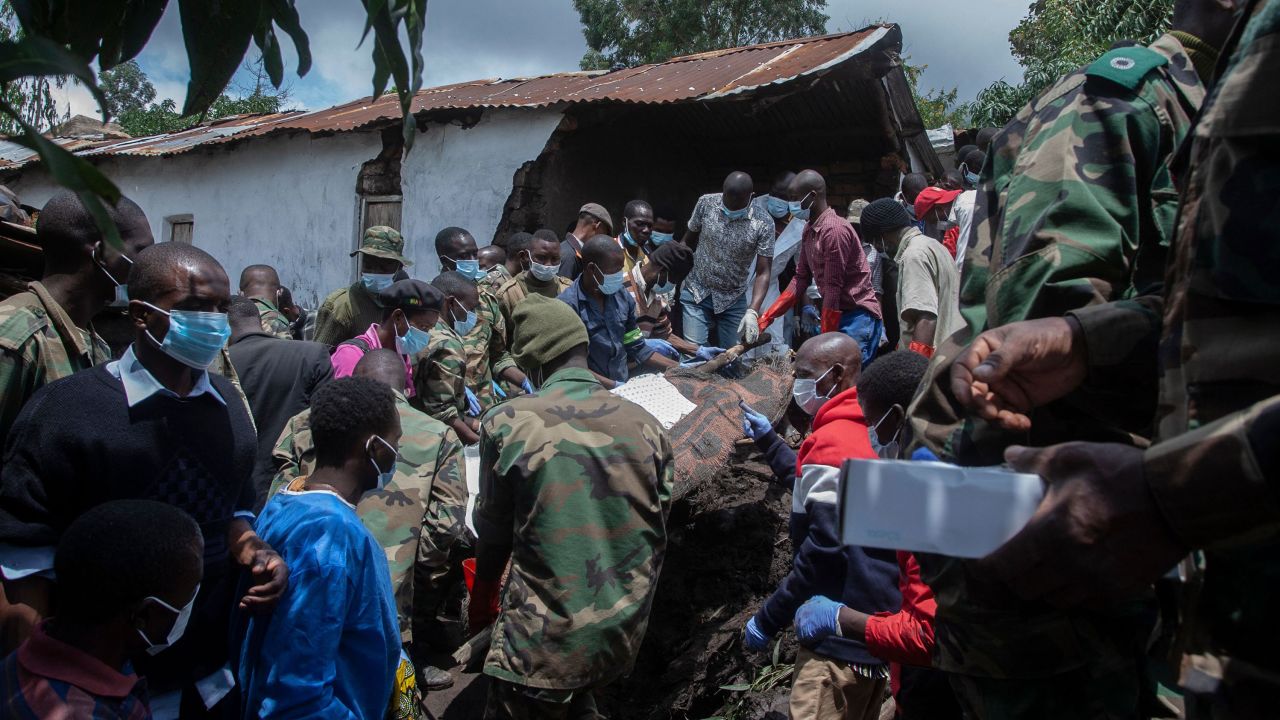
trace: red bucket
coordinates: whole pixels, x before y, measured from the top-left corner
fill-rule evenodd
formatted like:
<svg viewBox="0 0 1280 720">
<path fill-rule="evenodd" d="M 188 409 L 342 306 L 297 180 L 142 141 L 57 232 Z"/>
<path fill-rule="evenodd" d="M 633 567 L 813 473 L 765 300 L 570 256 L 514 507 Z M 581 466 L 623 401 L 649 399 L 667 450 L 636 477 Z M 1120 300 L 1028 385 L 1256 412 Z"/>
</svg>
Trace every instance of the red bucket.
<svg viewBox="0 0 1280 720">
<path fill-rule="evenodd" d="M 475 579 L 476 571 L 476 562 L 475 558 L 467 558 L 462 561 L 462 566 L 464 577 L 464 581 L 468 592 L 472 591 Z"/>
</svg>

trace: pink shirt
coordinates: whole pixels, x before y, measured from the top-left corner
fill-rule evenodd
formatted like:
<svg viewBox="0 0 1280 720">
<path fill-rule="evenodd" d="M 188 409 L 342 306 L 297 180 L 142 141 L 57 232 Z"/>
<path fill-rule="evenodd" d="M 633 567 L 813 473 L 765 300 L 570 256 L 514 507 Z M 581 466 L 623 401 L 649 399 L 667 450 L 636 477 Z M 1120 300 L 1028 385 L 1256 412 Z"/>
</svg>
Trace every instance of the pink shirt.
<svg viewBox="0 0 1280 720">
<path fill-rule="evenodd" d="M 368 347 L 362 347 L 349 341 L 340 344 L 336 347 L 331 356 L 331 362 L 334 371 L 332 376 L 336 379 L 351 376 L 357 363 L 368 350 L 382 348 L 378 332 L 380 326 L 376 323 L 370 325 L 366 332 L 354 339 L 364 342 Z M 406 386 L 404 390 L 406 398 L 415 396 L 411 357 L 402 355 L 406 369 Z"/>
<path fill-rule="evenodd" d="M 813 280 L 822 296 L 824 310 L 834 308 L 845 311 L 861 308 L 880 318 L 882 313 L 879 302 L 875 296 L 869 265 L 860 240 L 850 224 L 828 207 L 824 212 L 806 225 L 802 238 L 795 279 L 797 293 L 802 292 Z"/>
</svg>

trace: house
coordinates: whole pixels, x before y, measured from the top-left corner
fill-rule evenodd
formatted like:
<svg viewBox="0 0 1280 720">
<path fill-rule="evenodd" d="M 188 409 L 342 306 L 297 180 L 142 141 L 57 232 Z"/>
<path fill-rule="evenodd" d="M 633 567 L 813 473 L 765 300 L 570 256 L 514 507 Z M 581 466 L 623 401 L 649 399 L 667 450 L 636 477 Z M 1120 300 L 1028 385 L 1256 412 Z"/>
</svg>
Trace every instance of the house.
<svg viewBox="0 0 1280 720">
<path fill-rule="evenodd" d="M 892 194 L 902 171 L 941 172 L 900 65 L 901 31 L 889 23 L 845 33 L 721 50 L 610 72 L 568 72 L 529 78 L 480 80 L 421 90 L 412 104 L 420 132 L 409 154 L 403 153 L 398 100 L 391 94 L 321 110 L 231 117 L 167 135 L 127 139 L 55 138 L 60 144 L 92 162 L 147 211 L 158 241 L 192 242 L 219 257 L 234 280 L 248 263 L 273 264 L 297 301 L 310 306 L 355 277 L 356 263 L 348 257 L 364 227 L 381 223 L 398 227 L 405 234 L 414 277 L 431 278 L 439 268 L 432 246 L 436 231 L 451 224 L 469 228 L 481 244 L 515 231 L 549 227 L 562 231 L 585 201 L 601 202 L 619 219 L 625 202 L 638 196 L 687 214 L 700 194 L 717 190 L 727 171 L 749 171 L 762 194 L 777 171 L 813 167 L 826 174 L 837 209 L 853 198 Z M 0 179 L 31 206 L 42 204 L 57 188 L 30 150 L 0 139 Z"/>
</svg>

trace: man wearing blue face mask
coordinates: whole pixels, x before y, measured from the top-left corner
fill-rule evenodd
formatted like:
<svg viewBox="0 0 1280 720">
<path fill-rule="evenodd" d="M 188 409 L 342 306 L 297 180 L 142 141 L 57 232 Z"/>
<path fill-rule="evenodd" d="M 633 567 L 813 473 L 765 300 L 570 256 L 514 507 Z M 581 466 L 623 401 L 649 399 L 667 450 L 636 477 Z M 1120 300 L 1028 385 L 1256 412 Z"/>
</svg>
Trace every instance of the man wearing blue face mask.
<svg viewBox="0 0 1280 720">
<path fill-rule="evenodd" d="M 695 250 L 694 267 L 679 296 L 683 309 L 683 332 L 685 339 L 699 345 L 710 343 L 722 347 L 731 347 L 740 341 L 753 342 L 759 335 L 758 320 L 770 279 L 775 236 L 773 219 L 766 213 L 762 213 L 751 204 L 753 186 L 751 177 L 741 171 L 730 173 L 725 179 L 721 192 L 701 196 L 690 218 L 683 242 Z M 746 294 L 754 265 L 750 304 Z"/>
<path fill-rule="evenodd" d="M 644 262 L 652 247 L 651 240 L 654 223 L 654 211 L 649 203 L 640 199 L 635 199 L 628 202 L 624 208 L 622 233 L 618 236 L 617 240 L 624 250 L 624 272 L 629 274 L 633 268 Z"/>
<path fill-rule="evenodd" d="M 295 570 L 294 581 L 273 614 L 249 619 L 240 642 L 238 678 L 244 692 L 244 717 L 343 718 L 381 720 L 388 709 L 401 660 L 401 639 L 386 552 L 357 516 L 357 505 L 365 494 L 380 491 L 394 476 L 402 428 L 393 393 L 387 385 L 363 376 L 338 379 L 317 391 L 308 423 L 315 452 L 315 466 L 308 476 L 296 478 L 272 497 L 258 522 L 258 530 L 277 547 Z"/>
<path fill-rule="evenodd" d="M 114 302 L 123 305 L 127 300 L 126 282 L 132 257 L 153 243 L 152 233 L 144 213 L 133 201 L 122 197 L 116 207 L 107 209 L 121 234 L 124 253 L 108 245 L 76 194 L 63 190 L 48 201 L 41 212 L 36 238 L 42 250 L 45 268 L 41 281 L 28 282 L 27 289 L 0 302 L 0 425 L 0 437 L 4 437 L 23 405 L 39 387 L 74 373 L 111 360 L 109 345 L 94 331 L 91 323 L 93 316 Z"/>
<path fill-rule="evenodd" d="M 324 300 L 317 312 L 314 341 L 334 346 L 353 337 L 370 324 L 379 322 L 383 313 L 376 300 L 376 294 L 389 287 L 395 280 L 395 275 L 413 263 L 404 256 L 404 239 L 398 231 L 388 226 L 372 226 L 365 231 L 360 248 L 350 254 L 360 256 L 360 277 L 351 286 L 335 291 Z"/>
<path fill-rule="evenodd" d="M 383 312 L 381 321 L 370 325 L 362 335 L 342 343 L 335 349 L 330 358 L 333 368 L 333 378 L 350 377 L 360 358 L 371 349 L 384 348 L 394 349 L 404 359 L 407 376 L 405 395 L 410 398 L 414 397 L 413 358 L 427 348 L 431 329 L 439 318 L 443 307 L 443 294 L 428 283 L 418 280 L 409 279 L 396 282 L 376 295 Z"/>
<path fill-rule="evenodd" d="M 449 227 L 440 231 L 435 238 L 435 246 L 443 272 L 455 271 L 472 284 L 478 286 L 478 304 L 468 310 L 476 315 L 473 322 L 464 317 L 455 329 L 462 340 L 467 360 L 468 375 L 476 379 L 475 384 L 467 386 L 477 397 L 482 408 L 490 407 L 498 400 L 492 381 L 497 380 L 507 395 L 529 392 L 532 388 L 511 357 L 507 347 L 507 330 L 500 303 L 488 284 L 479 282 L 486 276 L 478 267 L 477 246 L 474 238 L 467 230 L 457 227 Z"/>
<path fill-rule="evenodd" d="M 635 300 L 624 288 L 623 250 L 611 236 L 598 234 L 583 246 L 582 254 L 583 272 L 558 298 L 571 306 L 582 320 L 588 331 L 588 367 L 608 389 L 624 382 L 630 377 L 628 362 L 660 371 L 679 365 L 675 361 L 656 353 L 645 344 L 645 339 L 637 324 Z"/>
<path fill-rule="evenodd" d="M 669 243 L 658 248 L 640 265 L 635 266 L 630 272 L 630 291 L 636 302 L 637 323 L 647 340 L 665 343 L 680 354 L 706 360 L 723 350 L 709 346 L 704 349 L 672 332 L 670 315 L 676 287 L 687 277 L 693 266 L 693 251 L 682 243 Z"/>
<path fill-rule="evenodd" d="M 535 232 L 526 243 L 518 248 L 513 244 L 512 248 L 522 269 L 495 292 L 506 328 L 508 347 L 514 335 L 514 309 L 526 297 L 535 294 L 554 299 L 571 285 L 572 281 L 560 275 L 560 240 L 556 232 L 545 228 Z"/>
<path fill-rule="evenodd" d="M 288 568 L 277 553 L 256 535 L 251 525 L 256 497 L 252 476 L 257 439 L 249 412 L 231 381 L 206 371 L 231 335 L 227 315 L 231 287 L 224 269 L 205 251 L 185 243 L 162 243 L 140 252 L 129 274 L 129 315 L 135 327 L 135 340 L 120 359 L 45 386 L 27 404 L 7 438 L 6 463 L 0 478 L 0 553 L 8 599 L 28 623 L 47 614 L 56 580 L 48 575 L 53 547 L 70 522 L 91 508 L 116 499 L 152 499 L 185 510 L 200 526 L 204 541 L 204 575 L 185 634 L 170 646 L 136 665 L 152 693 L 155 717 L 206 717 L 223 703 L 236 703 L 226 667 L 230 609 L 236 604 L 247 613 L 271 609 L 288 586 Z"/>
</svg>

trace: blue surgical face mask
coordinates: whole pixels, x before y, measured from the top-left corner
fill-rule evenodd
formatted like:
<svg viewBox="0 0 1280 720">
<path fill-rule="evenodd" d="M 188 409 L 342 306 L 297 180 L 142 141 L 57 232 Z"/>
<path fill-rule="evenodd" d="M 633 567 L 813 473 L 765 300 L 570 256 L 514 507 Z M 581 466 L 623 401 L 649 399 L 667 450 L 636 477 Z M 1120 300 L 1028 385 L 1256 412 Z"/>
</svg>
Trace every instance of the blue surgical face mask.
<svg viewBox="0 0 1280 720">
<path fill-rule="evenodd" d="M 770 215 L 776 219 L 783 219 L 790 211 L 790 206 L 787 200 L 770 195 L 766 199 L 766 207 Z"/>
<path fill-rule="evenodd" d="M 675 283 L 670 282 L 669 277 L 666 282 L 656 283 L 652 288 L 652 292 L 656 294 L 667 294 L 673 292 L 675 289 Z"/>
<path fill-rule="evenodd" d="M 148 329 L 146 334 L 165 354 L 182 363 L 197 370 L 206 370 L 226 344 L 231 335 L 227 313 L 173 310 L 166 311 L 149 303 L 143 302 L 149 307 L 169 317 L 169 329 L 163 341 L 157 341 Z"/>
<path fill-rule="evenodd" d="M 106 267 L 105 262 L 98 259 L 95 254 L 94 260 L 97 265 L 115 286 L 115 296 L 113 301 L 113 305 L 124 305 L 128 303 L 127 283 L 122 283 L 118 281 Z M 133 261 L 127 256 L 121 253 L 121 257 L 132 267 Z M 96 250 L 101 248 L 101 242 L 99 242 Z"/>
<path fill-rule="evenodd" d="M 366 443 L 366 452 L 378 476 L 376 489 L 380 490 L 384 488 L 392 481 L 395 471 L 395 464 L 398 454 L 392 445 L 377 435 L 372 435 Z M 392 452 L 393 459 L 390 468 L 384 472 L 380 467 L 370 451 L 372 443 L 376 440 Z"/>
<path fill-rule="evenodd" d="M 976 188 L 979 183 L 979 178 L 978 174 L 971 172 L 965 172 L 965 179 L 968 184 L 971 188 Z"/>
<path fill-rule="evenodd" d="M 626 245 L 633 247 L 638 246 L 635 240 L 632 236 L 629 229 L 624 230 L 622 237 Z"/>
<path fill-rule="evenodd" d="M 360 277 L 362 285 L 370 292 L 375 294 L 389 287 L 394 281 L 394 274 L 382 274 L 362 272 Z"/>
<path fill-rule="evenodd" d="M 625 273 L 621 271 L 611 274 L 605 274 L 597 267 L 596 272 L 601 276 L 599 280 L 599 289 L 605 294 L 611 295 L 616 293 L 624 287 L 625 277 Z"/>
<path fill-rule="evenodd" d="M 663 233 L 656 231 L 651 231 L 651 240 L 655 246 L 659 246 L 673 240 L 673 233 Z"/>
<path fill-rule="evenodd" d="M 414 326 L 406 320 L 407 328 L 405 335 L 399 335 L 397 330 L 396 348 L 398 353 L 404 356 L 414 356 L 426 349 L 430 339 L 430 333 Z"/>
<path fill-rule="evenodd" d="M 454 302 L 465 314 L 463 320 L 454 319 L 454 330 L 460 335 L 464 336 L 470 333 L 477 323 L 477 316 L 475 312 L 466 310 L 455 298 Z"/>
<path fill-rule="evenodd" d="M 901 430 L 901 423 L 896 433 L 887 442 L 881 443 L 878 434 L 878 429 L 889 416 L 900 406 L 895 405 L 889 410 L 874 425 L 868 429 L 868 438 L 873 450 L 881 459 L 897 459 L 899 449 L 897 441 L 898 434 Z"/>
<path fill-rule="evenodd" d="M 798 219 L 807 221 L 810 217 L 811 213 L 811 206 L 807 208 L 802 207 L 803 203 L 812 196 L 812 191 L 799 201 L 789 203 L 789 208 L 792 215 Z"/>
<path fill-rule="evenodd" d="M 746 217 L 750 209 L 750 204 L 739 210 L 730 210 L 722 202 L 721 211 L 727 219 L 732 220 L 740 219 Z"/>
<path fill-rule="evenodd" d="M 830 398 L 830 394 L 821 396 L 817 395 L 817 385 L 835 367 L 833 366 L 817 378 L 813 379 L 806 379 L 798 378 L 793 381 L 793 397 L 799 407 L 810 416 L 814 416 Z"/>
<path fill-rule="evenodd" d="M 454 262 L 457 272 L 471 280 L 476 281 L 484 277 L 487 273 L 479 268 L 479 261 L 475 259 L 454 260 L 447 257 L 444 258 Z"/>
<path fill-rule="evenodd" d="M 530 254 L 529 273 L 536 279 L 542 282 L 549 282 L 559 273 L 561 265 L 558 263 L 554 265 L 545 265 L 533 262 Z"/>
</svg>

